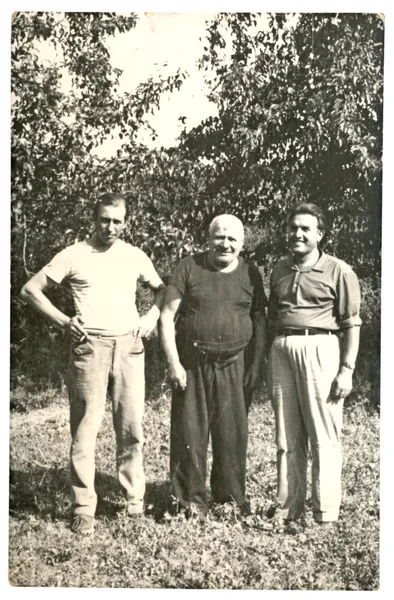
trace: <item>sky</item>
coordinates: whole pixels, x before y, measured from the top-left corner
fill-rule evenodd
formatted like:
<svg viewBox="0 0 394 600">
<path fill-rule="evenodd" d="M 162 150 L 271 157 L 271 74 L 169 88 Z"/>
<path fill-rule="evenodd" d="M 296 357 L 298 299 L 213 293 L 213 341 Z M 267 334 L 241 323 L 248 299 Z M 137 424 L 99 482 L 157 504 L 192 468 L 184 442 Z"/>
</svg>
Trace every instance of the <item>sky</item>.
<svg viewBox="0 0 394 600">
<path fill-rule="evenodd" d="M 112 66 L 124 71 L 121 77 L 120 92 L 133 92 L 137 85 L 151 76 L 161 75 L 167 77 L 176 73 L 178 67 L 188 74 L 180 90 L 163 97 L 161 101 L 160 110 L 150 118 L 151 125 L 156 129 L 158 136 L 155 145 L 171 146 L 184 127 L 179 120 L 179 116 L 187 116 L 186 125 L 190 129 L 198 124 L 205 118 L 216 113 L 215 106 L 208 101 L 204 87 L 203 73 L 197 69 L 196 62 L 203 52 L 203 43 L 199 40 L 205 36 L 205 21 L 213 18 L 213 13 L 140 13 L 136 28 L 127 33 L 119 35 L 109 41 Z M 103 148 L 103 155 L 118 144 L 109 141 Z M 148 138 L 144 138 L 144 142 L 151 144 Z"/>
<path fill-rule="evenodd" d="M 148 120 L 157 133 L 156 141 L 152 141 L 148 135 L 141 135 L 139 139 L 148 146 L 161 146 L 168 147 L 174 144 L 184 127 L 188 130 L 198 125 L 203 119 L 217 114 L 217 108 L 207 99 L 207 88 L 204 82 L 205 72 L 198 69 L 197 62 L 204 52 L 205 36 L 207 21 L 212 21 L 216 14 L 212 12 L 139 12 L 137 26 L 129 32 L 108 38 L 108 44 L 112 66 L 122 70 L 119 92 L 133 92 L 139 83 L 146 81 L 148 77 L 167 77 L 175 74 L 178 68 L 187 74 L 179 91 L 162 96 L 159 110 Z M 113 156 L 122 143 L 116 138 L 109 138 L 95 154 L 101 157 Z M 266 28 L 266 16 L 258 18 L 257 30 Z M 178 119 L 186 116 L 185 125 Z"/>
<path fill-rule="evenodd" d="M 172 146 L 183 129 L 190 129 L 197 125 L 205 118 L 216 113 L 216 107 L 207 98 L 203 72 L 197 68 L 197 62 L 203 53 L 206 23 L 214 18 L 214 13 L 205 12 L 197 13 L 160 13 L 138 12 L 137 24 L 131 31 L 107 37 L 106 42 L 110 55 L 111 66 L 122 71 L 118 93 L 135 93 L 138 85 L 147 81 L 151 77 L 155 80 L 165 79 L 176 74 L 179 68 L 186 76 L 180 89 L 161 96 L 159 109 L 155 109 L 154 114 L 146 114 L 150 124 L 156 131 L 157 136 L 154 141 L 147 130 L 142 128 L 138 140 L 149 147 Z M 65 60 L 48 40 L 36 43 L 36 52 L 42 62 L 47 63 Z M 122 143 L 118 136 L 118 132 L 114 131 L 100 148 L 95 148 L 94 153 L 101 158 L 114 156 Z M 62 79 L 64 92 L 72 88 L 72 78 L 65 72 Z M 186 116 L 185 125 L 178 119 Z"/>
</svg>

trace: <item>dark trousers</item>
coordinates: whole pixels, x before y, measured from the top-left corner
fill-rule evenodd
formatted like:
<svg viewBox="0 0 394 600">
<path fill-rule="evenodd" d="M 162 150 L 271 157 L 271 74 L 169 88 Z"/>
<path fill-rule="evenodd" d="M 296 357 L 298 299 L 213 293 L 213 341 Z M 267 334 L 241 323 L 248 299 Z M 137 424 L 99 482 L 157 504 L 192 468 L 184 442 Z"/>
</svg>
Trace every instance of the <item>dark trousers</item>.
<svg viewBox="0 0 394 600">
<path fill-rule="evenodd" d="M 174 390 L 172 394 L 170 472 L 173 493 L 181 507 L 189 507 L 191 502 L 203 510 L 207 509 L 207 495 L 206 484 L 208 439 L 211 432 L 213 459 L 211 478 L 212 501 L 222 503 L 230 500 L 242 505 L 245 500 L 245 483 L 248 428 L 247 423 L 247 402 L 245 398 L 243 383 L 244 373 L 244 351 L 230 358 L 217 360 L 195 351 L 180 352 L 180 359 L 187 373 L 187 387 L 185 391 Z"/>
</svg>

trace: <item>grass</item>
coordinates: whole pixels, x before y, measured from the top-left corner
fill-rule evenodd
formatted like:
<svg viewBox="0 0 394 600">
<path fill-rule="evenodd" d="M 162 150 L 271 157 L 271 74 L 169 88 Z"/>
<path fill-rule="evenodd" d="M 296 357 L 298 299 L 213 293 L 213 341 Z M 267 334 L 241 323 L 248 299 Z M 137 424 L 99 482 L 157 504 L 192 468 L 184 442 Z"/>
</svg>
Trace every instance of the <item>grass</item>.
<svg viewBox="0 0 394 600">
<path fill-rule="evenodd" d="M 169 397 L 156 391 L 147 402 L 145 420 L 145 468 L 147 480 L 146 507 L 147 514 L 144 520 L 129 520 L 122 510 L 123 498 L 115 473 L 115 444 L 110 407 L 106 411 L 97 444 L 97 463 L 96 486 L 99 498 L 95 535 L 82 540 L 71 533 L 69 527 L 70 511 L 68 461 L 70 440 L 67 402 L 64 394 L 49 394 L 49 399 L 33 400 L 33 405 L 42 407 L 11 414 L 11 464 L 9 542 L 9 581 L 15 586 L 47 587 L 52 586 L 72 587 L 303 590 L 376 590 L 379 586 L 379 415 L 361 400 L 345 408 L 343 439 L 344 458 L 343 475 L 343 502 L 339 522 L 332 528 L 321 528 L 314 523 L 309 505 L 304 519 L 283 533 L 264 530 L 265 514 L 275 501 L 276 474 L 273 413 L 268 402 L 256 401 L 252 406 L 249 419 L 250 429 L 248 457 L 247 492 L 251 507 L 250 516 L 240 516 L 231 505 L 211 510 L 205 522 L 165 517 L 165 502 L 168 491 L 169 439 Z M 32 405 L 19 389 L 16 403 L 26 408 Z"/>
</svg>

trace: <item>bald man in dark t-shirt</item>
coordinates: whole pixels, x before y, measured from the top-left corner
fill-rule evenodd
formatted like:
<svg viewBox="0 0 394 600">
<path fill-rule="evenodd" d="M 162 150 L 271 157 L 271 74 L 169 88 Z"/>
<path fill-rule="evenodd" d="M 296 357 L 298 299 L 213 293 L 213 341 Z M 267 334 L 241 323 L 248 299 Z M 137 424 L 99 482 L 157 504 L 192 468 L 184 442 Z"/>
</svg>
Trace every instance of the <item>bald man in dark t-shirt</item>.
<svg viewBox="0 0 394 600">
<path fill-rule="evenodd" d="M 213 219 L 209 231 L 209 251 L 182 260 L 170 279 L 161 319 L 162 341 L 169 367 L 168 374 L 173 386 L 171 417 L 171 445 L 170 472 L 173 495 L 177 508 L 185 508 L 189 512 L 206 512 L 208 504 L 206 484 L 208 438 L 211 433 L 213 459 L 211 478 L 212 500 L 219 503 L 232 501 L 241 506 L 245 501 L 245 478 L 247 439 L 247 416 L 249 400 L 262 372 L 262 364 L 266 346 L 265 301 L 261 275 L 255 265 L 239 256 L 243 244 L 244 234 L 241 221 L 232 215 L 222 215 Z M 245 368 L 245 351 L 247 347 L 252 350 L 250 363 Z"/>
</svg>

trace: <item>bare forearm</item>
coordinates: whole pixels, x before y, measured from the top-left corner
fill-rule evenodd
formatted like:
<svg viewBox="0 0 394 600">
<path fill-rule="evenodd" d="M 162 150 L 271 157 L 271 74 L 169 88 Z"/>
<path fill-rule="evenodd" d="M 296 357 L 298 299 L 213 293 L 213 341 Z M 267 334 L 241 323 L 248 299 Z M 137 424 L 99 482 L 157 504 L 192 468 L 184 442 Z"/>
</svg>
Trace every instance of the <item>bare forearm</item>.
<svg viewBox="0 0 394 600">
<path fill-rule="evenodd" d="M 28 289 L 23 289 L 21 295 L 22 299 L 30 306 L 49 320 L 54 324 L 62 328 L 69 322 L 70 318 L 61 311 L 55 307 L 42 291 L 36 290 L 32 292 Z"/>
<path fill-rule="evenodd" d="M 160 332 L 162 345 L 166 360 L 169 366 L 173 366 L 180 363 L 179 357 L 176 345 L 175 336 L 175 324 L 173 319 L 171 315 L 163 315 L 162 313 L 160 320 Z"/>
<path fill-rule="evenodd" d="M 355 326 L 344 330 L 343 333 L 343 340 L 341 358 L 341 364 L 346 363 L 354 367 L 358 353 L 359 346 L 360 332 L 360 327 Z"/>
<path fill-rule="evenodd" d="M 360 328 L 357 326 L 343 330 L 343 341 L 342 345 L 340 367 L 338 373 L 334 379 L 331 388 L 331 397 L 336 400 L 343 398 L 350 394 L 353 386 L 353 371 L 358 352 L 359 344 Z"/>
<path fill-rule="evenodd" d="M 164 300 L 166 288 L 163 286 L 155 291 L 152 305 L 150 309 L 147 314 L 153 317 L 157 317 L 156 318 L 157 321 L 159 319 Z"/>
</svg>

